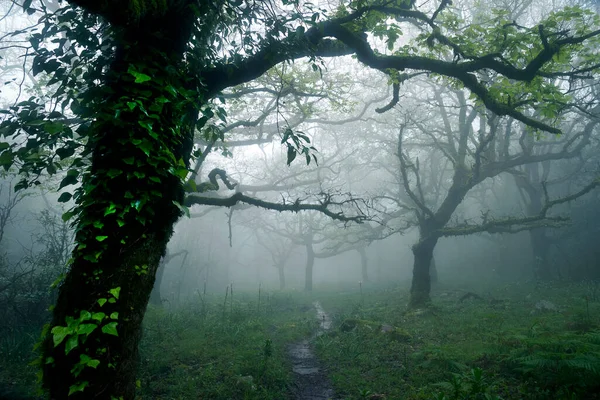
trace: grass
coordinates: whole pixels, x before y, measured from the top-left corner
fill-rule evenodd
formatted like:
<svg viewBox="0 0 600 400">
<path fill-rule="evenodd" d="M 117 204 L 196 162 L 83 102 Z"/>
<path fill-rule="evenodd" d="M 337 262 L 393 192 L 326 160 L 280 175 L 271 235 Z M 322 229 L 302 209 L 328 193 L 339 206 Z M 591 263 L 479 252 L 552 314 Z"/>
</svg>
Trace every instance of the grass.
<svg viewBox="0 0 600 400">
<path fill-rule="evenodd" d="M 262 300 L 261 310 L 257 310 L 259 302 L 250 294 L 237 294 L 232 307 L 229 299 L 225 305 L 222 298 L 208 298 L 199 300 L 173 312 L 160 309 L 150 309 L 146 317 L 144 337 L 141 346 L 142 365 L 139 382 L 141 398 L 164 399 L 281 399 L 286 398 L 291 380 L 291 369 L 287 362 L 286 351 L 287 344 L 307 336 L 316 328 L 317 324 L 309 297 L 276 294 Z"/>
<path fill-rule="evenodd" d="M 470 289 L 480 297 L 466 296 L 466 288 L 436 287 L 432 307 L 407 313 L 408 291 L 404 288 L 345 287 L 325 288 L 310 295 L 279 292 L 262 297 L 259 307 L 257 293 L 236 292 L 233 303 L 222 294 L 202 296 L 179 307 L 149 308 L 144 321 L 144 331 L 140 348 L 139 399 L 287 399 L 293 376 L 287 356 L 287 345 L 311 335 L 318 325 L 311 302 L 317 298 L 334 321 L 331 331 L 313 338 L 316 349 L 341 399 L 461 400 L 466 399 L 557 399 L 600 399 L 600 319 L 600 299 L 588 286 L 577 284 L 514 285 L 485 289 Z M 18 331 L 0 338 L 0 388 L 0 398 L 34 398 L 36 369 L 28 364 L 36 355 L 32 348 L 38 334 L 32 327 L 31 332 Z M 557 306 L 557 311 L 536 310 L 536 306 L 542 299 Z"/>
<path fill-rule="evenodd" d="M 320 298 L 325 309 L 331 312 L 337 329 L 317 339 L 317 353 L 329 367 L 334 385 L 344 399 L 378 398 L 381 394 L 390 399 L 597 399 L 600 386 L 600 302 L 592 301 L 582 285 L 557 285 L 507 286 L 460 301 L 466 291 L 449 287 L 436 289 L 433 307 L 406 313 L 408 291 L 395 289 L 372 291 L 349 291 L 332 295 L 323 294 Z M 559 307 L 558 311 L 536 311 L 535 304 L 541 300 L 550 301 Z M 350 329 L 345 328 L 348 321 L 362 321 Z M 381 325 L 388 325 L 387 332 L 382 332 Z M 389 334 L 398 331 L 402 334 Z"/>
</svg>

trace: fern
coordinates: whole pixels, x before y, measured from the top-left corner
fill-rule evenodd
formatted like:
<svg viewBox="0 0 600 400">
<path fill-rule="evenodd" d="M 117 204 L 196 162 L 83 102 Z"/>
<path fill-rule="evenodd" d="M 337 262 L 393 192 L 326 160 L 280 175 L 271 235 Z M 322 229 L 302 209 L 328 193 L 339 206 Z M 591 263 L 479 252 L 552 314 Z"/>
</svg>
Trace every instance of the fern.
<svg viewBox="0 0 600 400">
<path fill-rule="evenodd" d="M 523 347 L 514 350 L 508 360 L 513 366 L 514 370 L 532 377 L 541 382 L 545 382 L 549 386 L 565 385 L 573 387 L 596 387 L 600 381 L 600 332 L 592 332 L 585 335 L 566 335 L 562 337 L 550 339 L 544 338 L 529 339 L 523 343 Z"/>
</svg>

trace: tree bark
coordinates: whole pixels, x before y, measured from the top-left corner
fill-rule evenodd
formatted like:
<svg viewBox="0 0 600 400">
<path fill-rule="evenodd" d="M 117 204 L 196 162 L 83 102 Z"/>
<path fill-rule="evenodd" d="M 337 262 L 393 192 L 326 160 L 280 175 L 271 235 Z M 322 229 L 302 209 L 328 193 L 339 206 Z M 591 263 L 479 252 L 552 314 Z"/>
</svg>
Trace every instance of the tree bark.
<svg viewBox="0 0 600 400">
<path fill-rule="evenodd" d="M 174 83 L 172 72 L 182 69 L 180 63 L 193 26 L 194 14 L 185 7 L 170 9 L 160 20 L 160 24 L 142 22 L 133 28 L 125 29 L 119 38 L 115 59 L 106 75 L 104 99 L 97 101 L 87 149 L 91 155 L 91 165 L 82 178 L 82 194 L 78 201 L 79 212 L 77 224 L 76 247 L 68 273 L 60 287 L 52 321 L 45 333 L 42 345 L 43 382 L 51 399 L 134 399 L 141 325 L 160 261 L 172 233 L 172 228 L 182 212 L 172 202 L 184 203 L 183 186 L 179 178 L 164 171 L 159 182 L 151 182 L 146 176 L 151 169 L 146 161 L 164 154 L 165 149 L 153 144 L 145 153 L 135 144 L 144 141 L 154 144 L 156 138 L 140 126 L 131 114 L 122 113 L 120 117 L 107 118 L 122 98 L 139 98 L 140 88 L 127 73 L 130 66 L 140 69 L 153 64 L 158 57 L 165 62 L 153 71 L 152 79 L 163 79 L 166 84 Z M 174 157 L 187 163 L 192 152 L 193 120 L 174 133 L 169 128 L 179 126 L 182 114 L 177 110 L 166 109 L 155 132 Z M 145 94 L 144 101 L 151 101 L 162 94 L 157 88 Z M 149 191 L 156 191 L 160 196 L 149 197 Z M 122 171 L 118 176 L 112 176 L 109 171 Z M 133 157 L 132 165 L 123 161 Z M 90 333 L 89 327 L 96 326 Z"/>
<path fill-rule="evenodd" d="M 366 253 L 366 249 L 363 247 L 359 247 L 356 251 L 360 254 L 361 262 L 361 272 L 362 282 L 369 282 L 368 271 L 368 259 Z"/>
<path fill-rule="evenodd" d="M 285 276 L 284 265 L 286 265 L 282 263 L 282 264 L 277 265 L 279 280 L 279 282 L 280 290 L 284 290 L 286 286 Z"/>
<path fill-rule="evenodd" d="M 433 255 L 433 251 L 437 242 L 438 238 L 433 236 L 422 238 L 411 248 L 414 256 L 413 277 L 409 304 L 409 308 L 417 308 L 425 306 L 431 301 L 430 298 L 431 283 L 430 276 L 430 265 Z"/>
<path fill-rule="evenodd" d="M 432 256 L 430 264 L 430 278 L 431 284 L 434 284 L 438 282 L 438 273 L 436 264 L 435 259 L 436 258 Z"/>
<path fill-rule="evenodd" d="M 307 256 L 305 274 L 305 292 L 312 292 L 313 286 L 313 270 L 314 266 L 315 256 L 314 250 L 312 244 L 307 244 L 306 246 Z"/>
</svg>

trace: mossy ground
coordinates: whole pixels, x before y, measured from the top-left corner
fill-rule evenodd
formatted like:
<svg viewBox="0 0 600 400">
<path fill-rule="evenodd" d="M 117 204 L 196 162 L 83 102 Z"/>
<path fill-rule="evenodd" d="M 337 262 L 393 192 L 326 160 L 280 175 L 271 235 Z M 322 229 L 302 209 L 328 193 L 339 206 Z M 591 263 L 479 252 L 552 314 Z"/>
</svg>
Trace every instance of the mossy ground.
<svg viewBox="0 0 600 400">
<path fill-rule="evenodd" d="M 140 348 L 141 366 L 138 378 L 139 399 L 286 399 L 293 379 L 286 350 L 288 344 L 309 336 L 318 326 L 312 301 L 318 299 L 335 323 L 330 331 L 314 339 L 317 354 L 325 366 L 341 399 L 531 399 L 600 399 L 600 308 L 597 286 L 578 284 L 510 285 L 491 289 L 436 287 L 431 308 L 407 312 L 408 288 L 381 288 L 363 284 L 363 288 L 322 288 L 311 295 L 282 292 L 263 297 L 259 309 L 257 293 L 236 293 L 233 303 L 217 295 L 199 298 L 180 307 L 149 308 L 144 323 L 144 334 Z M 32 329 L 3 337 L 0 343 L 0 398 L 35 398 L 36 368 L 27 364 L 37 356 L 32 347 L 39 333 Z M 558 306 L 558 311 L 536 311 L 535 305 L 543 299 Z M 468 296 L 461 300 L 469 290 L 482 298 Z"/>
</svg>

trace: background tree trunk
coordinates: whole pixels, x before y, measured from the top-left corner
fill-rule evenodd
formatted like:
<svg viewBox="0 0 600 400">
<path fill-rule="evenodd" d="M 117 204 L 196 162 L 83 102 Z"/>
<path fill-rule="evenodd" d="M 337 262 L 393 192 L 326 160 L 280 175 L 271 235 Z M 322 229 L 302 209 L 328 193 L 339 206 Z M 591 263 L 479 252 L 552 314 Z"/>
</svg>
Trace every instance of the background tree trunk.
<svg viewBox="0 0 600 400">
<path fill-rule="evenodd" d="M 430 293 L 431 285 L 429 268 L 433 255 L 433 251 L 438 239 L 437 237 L 429 237 L 425 238 L 422 238 L 411 248 L 414 256 L 413 277 L 412 282 L 409 308 L 418 308 L 427 305 L 430 301 Z"/>
<path fill-rule="evenodd" d="M 305 292 L 312 292 L 313 284 L 313 270 L 314 266 L 315 256 L 314 250 L 312 244 L 307 244 L 306 247 L 307 255 L 305 275 Z"/>
<path fill-rule="evenodd" d="M 438 281 L 438 273 L 435 258 L 432 254 L 430 265 L 429 271 L 430 269 L 430 280 L 431 284 L 436 284 Z"/>
<path fill-rule="evenodd" d="M 277 265 L 279 280 L 279 282 L 280 290 L 284 290 L 286 286 L 285 276 L 284 265 L 286 265 L 282 263 L 282 264 Z"/>
<path fill-rule="evenodd" d="M 363 247 L 359 247 L 356 251 L 360 254 L 361 262 L 361 270 L 362 282 L 369 282 L 368 271 L 368 259 L 366 253 L 366 249 Z"/>
</svg>

